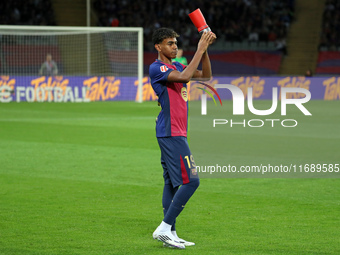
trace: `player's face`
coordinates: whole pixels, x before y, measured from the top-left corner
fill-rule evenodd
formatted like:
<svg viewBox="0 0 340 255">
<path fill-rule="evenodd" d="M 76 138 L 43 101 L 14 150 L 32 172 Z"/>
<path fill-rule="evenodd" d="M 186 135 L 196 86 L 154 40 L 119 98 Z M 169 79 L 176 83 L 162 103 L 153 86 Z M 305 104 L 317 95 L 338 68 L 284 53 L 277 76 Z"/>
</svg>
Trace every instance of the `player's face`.
<svg viewBox="0 0 340 255">
<path fill-rule="evenodd" d="M 176 58 L 178 50 L 177 43 L 177 39 L 175 38 L 166 38 L 168 39 L 164 39 L 162 43 L 160 45 L 160 52 L 168 58 L 171 59 Z"/>
</svg>

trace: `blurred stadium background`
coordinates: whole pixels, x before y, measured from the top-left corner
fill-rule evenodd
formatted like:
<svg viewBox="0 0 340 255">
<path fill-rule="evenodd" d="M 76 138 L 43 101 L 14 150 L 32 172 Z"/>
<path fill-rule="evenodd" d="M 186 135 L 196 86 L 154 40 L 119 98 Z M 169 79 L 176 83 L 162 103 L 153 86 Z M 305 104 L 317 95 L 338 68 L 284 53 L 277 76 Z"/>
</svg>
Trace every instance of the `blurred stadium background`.
<svg viewBox="0 0 340 255">
<path fill-rule="evenodd" d="M 151 40 L 152 31 L 161 26 L 173 27 L 181 36 L 179 40 L 179 46 L 184 49 L 184 55 L 190 60 L 197 44 L 198 34 L 187 14 L 194 9 L 199 8 L 204 12 L 207 22 L 218 36 L 218 41 L 211 47 L 210 52 L 214 74 L 218 76 L 229 75 L 304 75 L 308 69 L 315 75 L 331 75 L 340 73 L 340 39 L 339 16 L 340 2 L 336 0 L 304 1 L 289 0 L 285 1 L 269 0 L 196 1 L 173 1 L 170 5 L 169 1 L 132 1 L 94 0 L 88 1 L 90 6 L 90 20 L 87 21 L 87 2 L 82 0 L 74 0 L 20 1 L 16 0 L 1 3 L 0 25 L 29 25 L 76 26 L 127 27 L 144 27 L 144 74 L 148 74 L 148 67 L 156 57 Z M 67 66 L 74 66 L 79 63 L 72 61 L 69 53 L 75 50 L 78 45 L 55 43 L 47 49 L 42 46 L 41 55 L 48 51 L 54 53 L 55 59 L 61 67 L 61 72 L 67 73 Z M 20 63 L 21 67 L 36 69 L 41 63 L 42 56 L 38 55 L 30 63 Z M 2 66 L 7 65 L 11 68 L 17 68 L 18 63 L 9 58 L 2 58 Z M 26 44 L 21 46 L 15 50 L 26 52 L 30 50 Z M 112 62 L 115 57 L 115 53 L 111 52 L 109 57 Z M 3 41 L 2 51 L 7 51 L 6 45 Z M 41 45 L 47 44 L 42 40 Z M 37 40 L 35 47 L 39 47 Z"/>
<path fill-rule="evenodd" d="M 47 30 L 45 35 L 27 36 L 7 29 L 6 33 L 0 28 L 0 88 L 5 85 L 13 89 L 21 83 L 34 88 L 36 94 L 39 87 L 60 87 L 67 93 L 66 86 L 80 82 L 91 101 L 114 101 L 71 104 L 38 103 L 39 98 L 31 96 L 33 89 L 22 92 L 23 102 L 3 103 L 11 96 L 16 100 L 15 91 L 10 96 L 0 89 L 0 254 L 166 254 L 175 253 L 152 240 L 151 234 L 162 218 L 161 197 L 163 179 L 159 162 L 160 154 L 154 131 L 154 120 L 160 110 L 155 102 L 134 103 L 139 99 L 137 72 L 137 35 L 124 32 L 94 34 L 90 36 L 91 73 L 88 77 L 87 52 L 88 33 L 62 31 L 66 36 Z M 194 52 L 199 36 L 187 14 L 197 8 L 201 9 L 210 27 L 218 35 L 218 40 L 209 51 L 214 77 L 253 77 L 252 84 L 259 84 L 262 77 L 289 79 L 288 83 L 301 87 L 314 79 L 326 92 L 308 103 L 313 118 L 303 119 L 296 110 L 291 114 L 304 124 L 293 131 L 278 129 L 249 130 L 237 129 L 230 130 L 230 145 L 226 150 L 227 155 L 239 164 L 266 156 L 277 162 L 295 163 L 291 159 L 317 160 L 309 163 L 339 163 L 340 139 L 340 0 L 234 0 L 208 1 L 172 0 L 13 0 L 0 2 L 0 26 L 34 26 L 110 28 L 143 27 L 143 101 L 157 100 L 150 86 L 147 67 L 158 57 L 151 43 L 152 31 L 161 26 L 172 27 L 181 35 L 178 42 L 189 62 Z M 178 220 L 178 231 L 181 236 L 197 242 L 197 246 L 183 252 L 191 254 L 340 254 L 339 236 L 340 187 L 339 179 L 249 179 L 202 179 L 202 184 Z M 39 68 L 49 52 L 59 68 L 57 77 L 39 77 Z M 77 101 L 77 93 L 66 94 L 69 101 Z M 259 100 L 259 106 L 268 107 L 268 100 Z"/>
<path fill-rule="evenodd" d="M 107 26 L 120 24 L 124 26 L 143 26 L 144 30 L 145 64 L 149 65 L 154 60 L 153 47 L 150 38 L 153 30 L 160 26 L 172 27 L 180 33 L 179 44 L 186 51 L 185 55 L 189 58 L 193 55 L 189 51 L 195 50 L 198 37 L 196 30 L 191 24 L 187 15 L 192 9 L 201 8 L 204 12 L 207 22 L 220 38 L 211 49 L 211 57 L 215 75 L 304 75 L 309 68 L 314 74 L 339 74 L 340 31 L 339 24 L 340 1 L 301 1 L 289 0 L 285 1 L 265 0 L 207 1 L 174 1 L 170 4 L 166 1 L 145 1 L 121 2 L 96 0 L 93 5 L 98 18 L 93 21 L 96 25 Z"/>
</svg>

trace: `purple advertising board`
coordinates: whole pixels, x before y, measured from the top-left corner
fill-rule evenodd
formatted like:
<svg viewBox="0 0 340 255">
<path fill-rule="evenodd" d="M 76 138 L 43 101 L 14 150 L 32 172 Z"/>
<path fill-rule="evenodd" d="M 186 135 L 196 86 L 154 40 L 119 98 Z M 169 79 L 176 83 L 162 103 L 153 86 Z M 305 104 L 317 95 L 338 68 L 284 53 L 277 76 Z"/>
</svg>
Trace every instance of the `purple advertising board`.
<svg viewBox="0 0 340 255">
<path fill-rule="evenodd" d="M 138 100 L 139 96 L 138 91 L 138 81 L 136 77 L 93 76 L 91 77 L 84 76 L 80 77 L 76 76 L 57 76 L 53 77 L 39 76 L 0 76 L 0 102 L 79 102 L 102 101 L 130 101 Z M 246 96 L 250 87 L 252 91 L 253 98 L 263 100 L 272 99 L 273 87 L 277 88 L 280 98 L 280 89 L 286 87 L 304 88 L 310 91 L 312 100 L 340 100 L 340 77 L 245 77 L 215 77 L 204 83 L 212 87 L 218 84 L 230 84 L 236 86 L 242 90 Z M 198 87 L 204 88 L 204 84 L 195 81 L 188 83 L 189 100 L 199 100 L 203 92 L 201 89 L 195 89 Z M 143 101 L 158 100 L 151 86 L 149 77 L 143 77 Z M 302 93 L 291 93 L 287 95 L 291 98 L 302 98 L 306 96 Z M 232 94 L 224 91 L 220 95 L 222 99 L 232 99 Z"/>
</svg>

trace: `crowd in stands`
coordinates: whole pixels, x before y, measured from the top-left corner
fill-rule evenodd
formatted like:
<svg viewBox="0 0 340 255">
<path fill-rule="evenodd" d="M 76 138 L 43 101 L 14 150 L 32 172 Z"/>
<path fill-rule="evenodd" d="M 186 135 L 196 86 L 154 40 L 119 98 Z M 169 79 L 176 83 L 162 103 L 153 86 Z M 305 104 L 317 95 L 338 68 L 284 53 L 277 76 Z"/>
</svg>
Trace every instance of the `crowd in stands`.
<svg viewBox="0 0 340 255">
<path fill-rule="evenodd" d="M 290 25 L 294 18 L 294 0 L 227 0 L 223 1 L 217 0 L 198 0 L 194 1 L 172 0 L 125 0 L 121 1 L 109 0 L 95 0 L 93 6 L 97 14 L 99 26 L 117 26 L 138 27 L 142 26 L 144 29 L 144 43 L 146 50 L 150 50 L 154 47 L 151 42 L 151 37 L 153 30 L 161 26 L 170 27 L 176 31 L 182 36 L 178 40 L 180 46 L 186 49 L 196 46 L 198 37 L 199 36 L 196 29 L 190 20 L 188 14 L 198 8 L 200 8 L 208 24 L 217 35 L 221 39 L 228 41 L 265 41 L 263 42 L 284 40 Z"/>
<path fill-rule="evenodd" d="M 340 49 L 340 0 L 327 0 L 326 3 L 323 15 L 322 29 L 320 43 L 320 50 L 335 50 Z"/>
<path fill-rule="evenodd" d="M 52 5 L 50 0 L 24 0 L 26 1 L 18 0 L 10 0 L 6 1 L 0 1 L 0 24 L 3 25 L 55 25 L 55 21 L 54 16 Z"/>
</svg>

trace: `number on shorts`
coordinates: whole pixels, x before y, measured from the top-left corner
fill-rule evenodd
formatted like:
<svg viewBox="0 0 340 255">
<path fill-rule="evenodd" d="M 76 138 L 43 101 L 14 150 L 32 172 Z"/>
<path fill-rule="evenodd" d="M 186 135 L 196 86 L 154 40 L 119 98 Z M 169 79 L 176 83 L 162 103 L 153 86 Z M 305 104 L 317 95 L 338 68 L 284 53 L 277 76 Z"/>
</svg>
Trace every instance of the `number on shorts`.
<svg viewBox="0 0 340 255">
<path fill-rule="evenodd" d="M 192 166 L 194 169 L 196 166 L 194 160 L 193 155 L 190 155 L 190 158 L 189 156 L 185 156 L 185 158 L 187 161 L 188 166 L 191 170 Z"/>
</svg>

